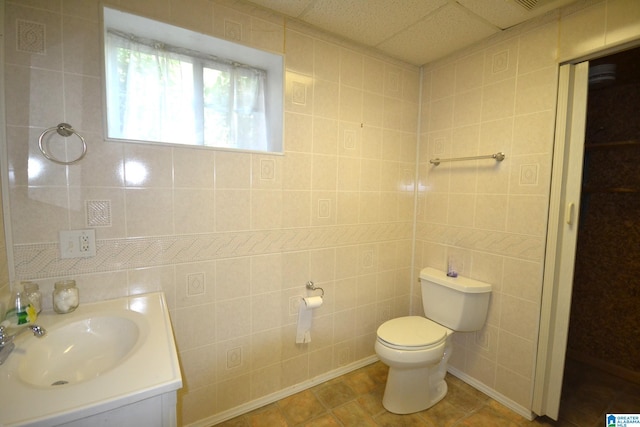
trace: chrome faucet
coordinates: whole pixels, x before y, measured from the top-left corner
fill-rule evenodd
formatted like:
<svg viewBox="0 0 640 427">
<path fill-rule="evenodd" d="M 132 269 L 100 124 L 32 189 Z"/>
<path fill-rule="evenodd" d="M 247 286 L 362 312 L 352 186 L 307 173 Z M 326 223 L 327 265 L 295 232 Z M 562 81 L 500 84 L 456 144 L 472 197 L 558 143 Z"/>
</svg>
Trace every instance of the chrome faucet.
<svg viewBox="0 0 640 427">
<path fill-rule="evenodd" d="M 0 365 L 2 365 L 9 355 L 13 350 L 15 348 L 15 344 L 13 342 L 16 336 L 17 336 L 26 330 L 31 330 L 35 337 L 41 337 L 46 334 L 46 330 L 40 326 L 34 324 L 32 325 L 28 325 L 23 328 L 19 331 L 13 335 L 8 335 L 8 334 L 4 325 L 0 325 Z"/>
</svg>

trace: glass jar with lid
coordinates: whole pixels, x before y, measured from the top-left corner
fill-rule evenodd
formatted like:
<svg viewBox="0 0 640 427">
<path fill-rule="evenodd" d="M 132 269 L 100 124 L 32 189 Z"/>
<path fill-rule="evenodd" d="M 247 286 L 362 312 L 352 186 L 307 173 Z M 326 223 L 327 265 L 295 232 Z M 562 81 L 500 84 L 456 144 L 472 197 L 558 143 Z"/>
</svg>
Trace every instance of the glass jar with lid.
<svg viewBox="0 0 640 427">
<path fill-rule="evenodd" d="M 79 292 L 75 280 L 64 280 L 55 282 L 53 294 L 53 308 L 56 313 L 63 314 L 72 312 L 79 306 Z"/>
<path fill-rule="evenodd" d="M 37 283 L 29 281 L 23 281 L 22 283 L 24 291 L 28 301 L 34 308 L 38 314 L 42 311 L 42 296 Z"/>
</svg>

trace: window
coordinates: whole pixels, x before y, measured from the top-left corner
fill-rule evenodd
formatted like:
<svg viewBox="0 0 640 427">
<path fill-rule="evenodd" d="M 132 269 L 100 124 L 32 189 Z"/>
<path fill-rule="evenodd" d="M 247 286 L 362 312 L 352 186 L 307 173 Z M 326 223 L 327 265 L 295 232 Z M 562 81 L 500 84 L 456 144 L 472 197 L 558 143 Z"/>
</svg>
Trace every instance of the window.
<svg viewBox="0 0 640 427">
<path fill-rule="evenodd" d="M 282 151 L 282 57 L 164 24 L 105 8 L 105 71 L 107 114 L 107 139 L 193 145 L 259 151 Z"/>
</svg>

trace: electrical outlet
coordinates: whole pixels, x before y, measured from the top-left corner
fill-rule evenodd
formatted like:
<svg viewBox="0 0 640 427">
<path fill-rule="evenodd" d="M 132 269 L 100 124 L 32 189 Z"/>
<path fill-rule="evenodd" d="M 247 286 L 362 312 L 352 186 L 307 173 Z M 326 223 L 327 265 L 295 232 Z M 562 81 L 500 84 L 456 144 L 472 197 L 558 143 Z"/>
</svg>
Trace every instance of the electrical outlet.
<svg viewBox="0 0 640 427">
<path fill-rule="evenodd" d="M 63 230 L 59 232 L 59 245 L 61 258 L 84 258 L 96 256 L 96 249 L 95 230 L 91 229 L 84 229 L 82 230 Z"/>
<path fill-rule="evenodd" d="M 88 253 L 90 250 L 90 239 L 88 235 L 86 234 L 81 234 L 80 237 L 80 253 Z"/>
</svg>

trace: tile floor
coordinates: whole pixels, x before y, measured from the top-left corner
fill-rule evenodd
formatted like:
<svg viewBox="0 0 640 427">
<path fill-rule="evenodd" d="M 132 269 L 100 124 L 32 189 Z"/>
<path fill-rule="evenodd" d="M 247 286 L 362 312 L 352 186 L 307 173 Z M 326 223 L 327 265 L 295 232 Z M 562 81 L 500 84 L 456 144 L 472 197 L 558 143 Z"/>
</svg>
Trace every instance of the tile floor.
<svg viewBox="0 0 640 427">
<path fill-rule="evenodd" d="M 571 366 L 567 368 L 560 419 L 557 423 L 544 417 L 529 421 L 453 376 L 447 375 L 449 391 L 445 399 L 430 409 L 419 413 L 401 416 L 387 412 L 381 403 L 388 368 L 380 361 L 360 369 L 220 424 L 223 427 L 283 427 L 381 426 L 398 427 L 405 426 L 428 427 L 538 427 L 549 426 L 572 427 L 604 427 L 604 415 L 607 411 L 615 413 L 640 413 L 640 386 L 627 383 L 606 375 L 598 375 L 593 369 L 582 366 Z"/>
<path fill-rule="evenodd" d="M 635 384 L 606 373 L 581 362 L 569 359 L 565 367 L 565 372 L 559 420 L 558 426 L 601 427 L 605 425 L 604 419 L 607 413 L 617 413 L 636 414 L 640 413 L 640 384 Z"/>
</svg>

